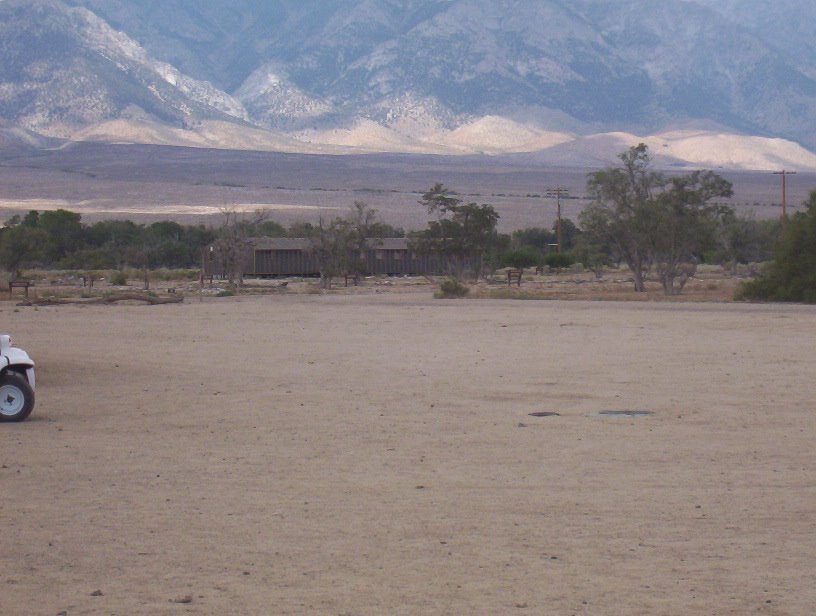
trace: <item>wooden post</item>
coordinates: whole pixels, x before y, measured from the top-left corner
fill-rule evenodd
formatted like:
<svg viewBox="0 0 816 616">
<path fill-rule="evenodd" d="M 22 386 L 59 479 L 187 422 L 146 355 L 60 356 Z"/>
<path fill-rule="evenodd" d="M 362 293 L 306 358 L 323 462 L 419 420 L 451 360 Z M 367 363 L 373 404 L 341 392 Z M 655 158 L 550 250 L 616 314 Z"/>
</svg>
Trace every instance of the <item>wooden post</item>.
<svg viewBox="0 0 816 616">
<path fill-rule="evenodd" d="M 561 207 L 560 198 L 568 196 L 568 191 L 565 187 L 558 186 L 547 191 L 546 196 L 551 198 L 555 197 L 557 202 L 557 219 L 556 223 L 557 247 L 557 252 L 560 253 L 562 249 L 562 236 L 561 213 Z"/>
<path fill-rule="evenodd" d="M 781 175 L 782 181 L 782 218 L 785 219 L 787 218 L 786 205 L 786 175 L 794 175 L 797 173 L 794 171 L 787 171 L 783 169 L 783 170 L 776 172 L 772 173 L 776 175 Z"/>
</svg>

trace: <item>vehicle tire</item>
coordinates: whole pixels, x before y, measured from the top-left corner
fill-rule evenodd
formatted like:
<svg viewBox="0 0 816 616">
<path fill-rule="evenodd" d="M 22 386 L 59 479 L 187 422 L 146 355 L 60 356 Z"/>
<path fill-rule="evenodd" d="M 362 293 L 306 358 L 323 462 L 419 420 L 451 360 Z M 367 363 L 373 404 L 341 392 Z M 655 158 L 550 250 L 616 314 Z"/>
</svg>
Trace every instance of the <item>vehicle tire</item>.
<svg viewBox="0 0 816 616">
<path fill-rule="evenodd" d="M 12 372 L 8 372 L 0 376 L 0 422 L 9 422 L 22 421 L 28 417 L 34 408 L 34 392 L 26 380 L 21 376 Z"/>
</svg>

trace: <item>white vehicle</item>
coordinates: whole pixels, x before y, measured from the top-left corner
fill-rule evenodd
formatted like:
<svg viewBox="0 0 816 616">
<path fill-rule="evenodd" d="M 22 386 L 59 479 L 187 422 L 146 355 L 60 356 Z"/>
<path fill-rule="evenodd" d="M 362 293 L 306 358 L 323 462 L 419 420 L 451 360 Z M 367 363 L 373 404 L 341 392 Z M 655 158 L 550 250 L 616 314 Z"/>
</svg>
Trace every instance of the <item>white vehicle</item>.
<svg viewBox="0 0 816 616">
<path fill-rule="evenodd" d="M 25 351 L 12 345 L 12 338 L 8 335 L 0 335 L 0 422 L 22 421 L 28 417 L 34 406 L 34 394 L 35 382 L 34 363 Z"/>
</svg>

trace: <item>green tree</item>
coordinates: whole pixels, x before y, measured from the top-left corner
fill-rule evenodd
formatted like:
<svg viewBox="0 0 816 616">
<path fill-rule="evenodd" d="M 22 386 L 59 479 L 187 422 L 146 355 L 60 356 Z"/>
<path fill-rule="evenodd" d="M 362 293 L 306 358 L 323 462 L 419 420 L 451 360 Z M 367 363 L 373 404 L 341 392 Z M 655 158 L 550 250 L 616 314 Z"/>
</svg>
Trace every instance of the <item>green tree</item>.
<svg viewBox="0 0 816 616">
<path fill-rule="evenodd" d="M 512 236 L 512 244 L 514 248 L 521 248 L 527 246 L 533 247 L 542 255 L 546 254 L 556 242 L 556 236 L 555 232 L 549 229 L 538 227 L 532 227 L 513 231 Z"/>
<path fill-rule="evenodd" d="M 406 234 L 405 230 L 401 227 L 395 227 L 387 223 L 381 221 L 377 221 L 371 225 L 371 237 L 384 238 L 404 238 Z"/>
<path fill-rule="evenodd" d="M 782 235 L 776 248 L 773 261 L 765 268 L 758 278 L 742 285 L 738 292 L 738 298 L 776 301 L 816 303 L 816 189 L 810 193 L 806 211 L 797 213 L 784 224 Z"/>
<path fill-rule="evenodd" d="M 646 239 L 651 259 L 654 263 L 665 293 L 669 295 L 678 294 L 688 280 L 696 271 L 696 264 L 704 252 L 716 244 L 719 218 L 731 209 L 710 202 L 714 199 L 732 196 L 731 183 L 711 171 L 696 171 L 691 174 L 672 178 L 666 183 L 663 189 L 646 207 L 650 215 L 649 233 Z"/>
<path fill-rule="evenodd" d="M 37 210 L 30 210 L 22 220 L 20 224 L 24 226 L 35 228 L 39 225 L 40 215 Z"/>
<path fill-rule="evenodd" d="M 14 268 L 24 265 L 37 265 L 78 269 L 98 269 L 113 268 L 121 270 L 128 265 L 145 268 L 166 267 L 189 267 L 199 263 L 202 248 L 214 240 L 216 234 L 202 225 L 184 226 L 172 221 L 159 221 L 146 227 L 127 220 L 106 220 L 87 226 L 82 224 L 80 214 L 61 209 L 47 212 L 30 211 L 23 217 L 16 215 L 7 221 L 0 235 L 5 237 L 4 262 Z"/>
<path fill-rule="evenodd" d="M 608 246 L 616 260 L 625 262 L 633 273 L 635 291 L 644 291 L 647 272 L 654 264 L 666 294 L 677 294 L 695 269 L 694 260 L 714 241 L 716 222 L 726 209 L 711 204 L 712 199 L 730 197 L 732 193 L 731 184 L 713 172 L 705 171 L 670 178 L 651 170 L 651 161 L 646 144 L 640 144 L 619 155 L 623 166 L 590 173 L 587 186 L 592 202 L 581 214 L 579 220 L 589 242 L 597 246 Z"/>
<path fill-rule="evenodd" d="M 569 253 L 563 252 L 560 253 L 554 252 L 547 255 L 544 259 L 544 264 L 554 269 L 558 270 L 567 268 L 573 265 L 576 259 Z"/>
<path fill-rule="evenodd" d="M 440 183 L 436 183 L 430 190 L 423 194 L 419 204 L 424 206 L 429 214 L 436 214 L 438 218 L 443 218 L 449 213 L 454 211 L 460 205 L 462 201 L 456 197 L 452 196 L 450 190 Z"/>
<path fill-rule="evenodd" d="M 144 229 L 142 242 L 147 249 L 147 264 L 149 268 L 165 267 L 178 268 L 190 265 L 191 257 L 189 247 L 184 241 L 184 227 L 176 222 L 168 221 L 159 221 L 149 225 Z"/>
<path fill-rule="evenodd" d="M 650 170 L 650 160 L 646 144 L 640 144 L 619 155 L 623 165 L 618 168 L 610 168 L 592 173 L 588 178 L 587 191 L 593 202 L 578 216 L 581 227 L 594 244 L 609 246 L 616 260 L 625 262 L 633 274 L 635 291 L 645 291 L 645 276 L 651 264 L 651 259 L 646 240 L 648 236 L 648 224 L 647 204 L 651 200 L 653 191 L 662 185 L 664 178 Z"/>
<path fill-rule="evenodd" d="M 561 223 L 561 238 L 562 240 L 561 251 L 571 251 L 575 249 L 582 232 L 580 228 L 569 218 L 562 218 Z M 557 227 L 557 221 L 553 227 L 554 233 Z"/>
<path fill-rule="evenodd" d="M 81 214 L 62 209 L 51 211 L 45 211 L 40 214 L 36 223 L 36 228 L 41 229 L 47 233 L 49 239 L 44 249 L 44 256 L 47 263 L 56 264 L 70 254 L 82 248 L 84 231 L 81 221 Z"/>
<path fill-rule="evenodd" d="M 540 265 L 542 261 L 542 257 L 538 250 L 532 246 L 526 245 L 516 249 L 508 251 L 501 256 L 501 262 L 503 266 L 517 269 L 521 269 Z"/>
<path fill-rule="evenodd" d="M 271 220 L 265 220 L 257 225 L 255 229 L 254 235 L 258 237 L 286 237 L 287 235 L 286 229 L 281 224 Z"/>
<path fill-rule="evenodd" d="M 202 225 L 192 225 L 185 228 L 184 241 L 188 248 L 190 256 L 190 262 L 189 266 L 194 267 L 200 265 L 204 249 L 213 243 L 216 238 L 216 232 L 212 228 L 208 228 Z"/>
<path fill-rule="evenodd" d="M 107 220 L 96 223 L 85 229 L 85 244 L 98 255 L 107 255 L 107 267 L 112 267 L 122 271 L 128 264 L 127 259 L 131 246 L 139 242 L 144 228 L 128 220 Z"/>
<path fill-rule="evenodd" d="M 412 245 L 416 251 L 439 254 L 444 258 L 450 274 L 458 279 L 462 277 L 468 264 L 475 276 L 480 278 L 485 262 L 485 258 L 498 243 L 498 235 L 496 231 L 499 215 L 491 205 L 471 203 L 464 204 L 460 199 L 453 197 L 448 189 L 441 184 L 436 184 L 423 195 L 419 203 L 425 207 L 429 214 L 436 214 L 437 219 L 429 222 L 427 230 L 412 235 Z"/>
<path fill-rule="evenodd" d="M 306 238 L 313 232 L 314 226 L 311 222 L 299 221 L 289 225 L 287 232 L 287 236 L 291 238 Z"/>
<path fill-rule="evenodd" d="M 749 216 L 740 216 L 731 210 L 724 213 L 721 218 L 716 247 L 706 256 L 705 260 L 731 266 L 732 273 L 736 274 L 738 264 L 756 263 L 770 261 L 773 257 L 775 244 L 780 240 L 783 225 L 779 219 L 765 220 L 756 220 Z"/>
<path fill-rule="evenodd" d="M 20 224 L 13 227 L 8 227 L 0 230 L 0 263 L 5 269 L 18 275 L 21 268 L 42 262 L 45 253 L 45 249 L 50 239 L 47 233 L 41 229 Z"/>
</svg>

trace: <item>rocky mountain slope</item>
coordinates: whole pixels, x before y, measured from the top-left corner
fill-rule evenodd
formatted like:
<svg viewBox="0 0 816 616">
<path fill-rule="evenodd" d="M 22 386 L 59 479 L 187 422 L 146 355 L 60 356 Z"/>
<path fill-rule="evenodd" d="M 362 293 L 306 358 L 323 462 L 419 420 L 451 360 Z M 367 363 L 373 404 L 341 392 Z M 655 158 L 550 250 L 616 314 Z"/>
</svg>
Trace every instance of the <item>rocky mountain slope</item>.
<svg viewBox="0 0 816 616">
<path fill-rule="evenodd" d="M 607 0 L 338 0 L 328 3 L 317 0 L 212 0 L 202 3 L 185 0 L 0 0 L 0 119 L 46 135 L 88 139 L 149 141 L 225 147 L 289 148 L 307 151 L 386 150 L 448 153 L 542 151 L 596 133 L 628 133 L 645 136 L 706 134 L 722 146 L 721 135 L 742 135 L 739 147 L 751 150 L 770 147 L 769 138 L 784 139 L 770 150 L 794 164 L 805 148 L 816 149 L 816 48 L 807 23 L 816 23 L 816 9 L 805 0 L 787 0 L 771 5 L 757 1 Z M 789 18 L 795 8 L 815 18 L 798 26 Z M 788 33 L 781 44 L 774 32 Z"/>
</svg>

